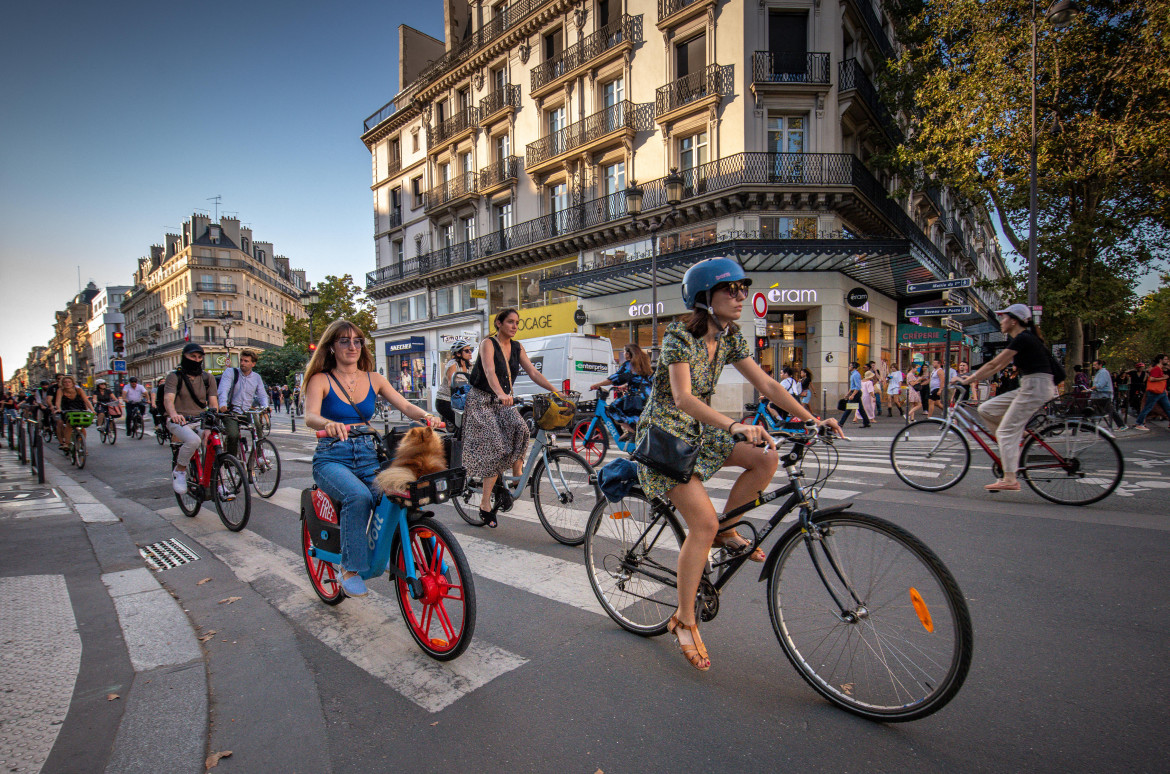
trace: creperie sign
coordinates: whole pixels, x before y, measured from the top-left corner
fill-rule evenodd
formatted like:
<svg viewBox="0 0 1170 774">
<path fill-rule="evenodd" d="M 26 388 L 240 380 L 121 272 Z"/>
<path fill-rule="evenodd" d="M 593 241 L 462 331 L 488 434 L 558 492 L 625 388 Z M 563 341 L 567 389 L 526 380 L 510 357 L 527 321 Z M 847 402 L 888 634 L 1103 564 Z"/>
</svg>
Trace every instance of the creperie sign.
<svg viewBox="0 0 1170 774">
<path fill-rule="evenodd" d="M 817 289 L 792 289 L 772 288 L 767 291 L 767 298 L 770 303 L 818 303 Z"/>
</svg>

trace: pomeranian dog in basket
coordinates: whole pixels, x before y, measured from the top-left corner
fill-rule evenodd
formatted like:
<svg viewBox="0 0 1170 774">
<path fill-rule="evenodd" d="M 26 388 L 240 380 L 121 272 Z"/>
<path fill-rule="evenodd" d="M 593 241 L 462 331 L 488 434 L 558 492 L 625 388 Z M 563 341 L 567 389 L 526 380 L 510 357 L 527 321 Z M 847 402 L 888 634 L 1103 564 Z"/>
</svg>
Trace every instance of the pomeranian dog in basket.
<svg viewBox="0 0 1170 774">
<path fill-rule="evenodd" d="M 430 427 L 414 427 L 407 431 L 399 442 L 391 465 L 377 474 L 376 483 L 382 491 L 388 494 L 405 495 L 409 485 L 420 477 L 448 469 L 448 464 L 441 436 Z"/>
</svg>

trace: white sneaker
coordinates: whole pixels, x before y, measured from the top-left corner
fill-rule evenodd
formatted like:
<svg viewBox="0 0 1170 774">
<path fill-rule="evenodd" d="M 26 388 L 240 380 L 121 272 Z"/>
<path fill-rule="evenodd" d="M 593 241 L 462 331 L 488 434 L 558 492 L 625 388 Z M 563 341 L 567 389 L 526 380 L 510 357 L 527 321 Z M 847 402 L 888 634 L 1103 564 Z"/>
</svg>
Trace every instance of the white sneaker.
<svg viewBox="0 0 1170 774">
<path fill-rule="evenodd" d="M 174 491 L 178 494 L 185 494 L 187 491 L 187 484 L 185 471 L 173 471 L 172 476 L 172 486 Z"/>
</svg>

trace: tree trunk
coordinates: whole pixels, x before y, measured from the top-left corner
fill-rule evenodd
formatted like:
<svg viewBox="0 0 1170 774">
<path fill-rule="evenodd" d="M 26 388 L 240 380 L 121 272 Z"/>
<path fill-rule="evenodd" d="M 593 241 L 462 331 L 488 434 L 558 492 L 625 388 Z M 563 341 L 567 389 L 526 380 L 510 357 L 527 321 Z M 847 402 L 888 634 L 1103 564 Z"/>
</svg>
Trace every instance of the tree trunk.
<svg viewBox="0 0 1170 774">
<path fill-rule="evenodd" d="M 1084 359 L 1084 330 L 1082 320 L 1078 317 L 1074 316 L 1069 318 L 1067 329 L 1067 353 L 1065 366 L 1067 372 L 1071 377 L 1074 365 L 1083 365 Z"/>
</svg>

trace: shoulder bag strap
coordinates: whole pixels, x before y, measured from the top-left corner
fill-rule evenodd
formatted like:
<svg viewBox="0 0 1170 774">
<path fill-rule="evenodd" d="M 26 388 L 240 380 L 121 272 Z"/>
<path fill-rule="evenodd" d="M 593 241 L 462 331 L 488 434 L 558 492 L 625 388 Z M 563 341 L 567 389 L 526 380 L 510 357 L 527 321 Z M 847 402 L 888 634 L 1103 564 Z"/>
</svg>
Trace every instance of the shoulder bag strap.
<svg viewBox="0 0 1170 774">
<path fill-rule="evenodd" d="M 176 389 L 176 397 L 184 385 L 190 394 L 193 401 L 201 410 L 207 408 L 207 402 L 199 400 L 194 392 L 193 388 L 189 381 L 187 375 L 180 370 L 175 371 L 179 377 L 179 384 Z M 208 385 L 205 373 L 204 380 L 205 392 L 208 388 Z"/>
<path fill-rule="evenodd" d="M 342 386 L 339 381 L 335 378 L 331 372 L 326 372 L 326 374 L 330 380 L 332 380 L 351 407 L 355 410 L 355 415 L 359 418 L 361 417 L 361 413 L 353 402 L 347 391 Z M 368 420 L 362 420 L 365 425 L 372 427 L 372 426 Z M 372 391 L 372 380 L 370 383 L 370 388 Z"/>
<path fill-rule="evenodd" d="M 502 350 L 498 340 L 493 335 L 492 339 L 505 365 L 505 374 L 508 378 L 508 386 L 507 393 L 512 394 L 512 386 L 510 368 L 510 364 L 507 358 L 504 358 Z M 494 367 L 494 357 L 493 359 L 493 369 Z M 513 342 L 513 346 L 515 346 L 515 342 Z"/>
</svg>

